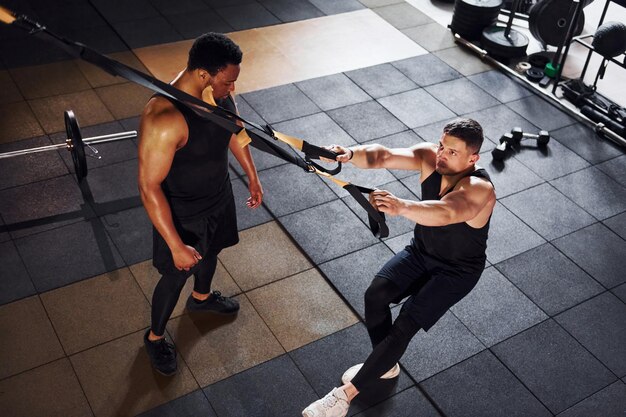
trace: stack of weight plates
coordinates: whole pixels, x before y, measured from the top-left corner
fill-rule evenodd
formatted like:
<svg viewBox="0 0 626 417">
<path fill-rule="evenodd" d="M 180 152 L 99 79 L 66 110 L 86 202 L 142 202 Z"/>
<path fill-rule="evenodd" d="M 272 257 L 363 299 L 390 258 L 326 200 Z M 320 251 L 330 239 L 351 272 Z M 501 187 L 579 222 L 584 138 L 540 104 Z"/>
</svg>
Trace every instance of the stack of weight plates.
<svg viewBox="0 0 626 417">
<path fill-rule="evenodd" d="M 450 29 L 464 38 L 470 40 L 475 40 L 480 39 L 483 29 L 494 24 L 497 20 L 503 0 L 456 0 Z"/>
</svg>

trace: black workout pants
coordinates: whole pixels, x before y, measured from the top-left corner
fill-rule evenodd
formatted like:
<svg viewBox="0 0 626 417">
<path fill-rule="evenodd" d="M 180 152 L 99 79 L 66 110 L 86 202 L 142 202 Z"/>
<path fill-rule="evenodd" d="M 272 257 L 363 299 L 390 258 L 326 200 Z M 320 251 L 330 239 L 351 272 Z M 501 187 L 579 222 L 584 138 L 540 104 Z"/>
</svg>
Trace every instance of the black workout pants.
<svg viewBox="0 0 626 417">
<path fill-rule="evenodd" d="M 152 320 L 151 329 L 155 335 L 160 336 L 164 334 L 166 325 L 179 298 L 181 291 L 185 284 L 189 275 L 188 271 L 178 271 L 181 273 L 169 273 L 162 276 L 157 285 L 154 291 L 152 301 Z M 219 251 L 207 252 L 201 261 L 192 269 L 194 277 L 194 291 L 203 294 L 210 293 L 212 280 L 217 266 L 217 256 Z"/>
</svg>

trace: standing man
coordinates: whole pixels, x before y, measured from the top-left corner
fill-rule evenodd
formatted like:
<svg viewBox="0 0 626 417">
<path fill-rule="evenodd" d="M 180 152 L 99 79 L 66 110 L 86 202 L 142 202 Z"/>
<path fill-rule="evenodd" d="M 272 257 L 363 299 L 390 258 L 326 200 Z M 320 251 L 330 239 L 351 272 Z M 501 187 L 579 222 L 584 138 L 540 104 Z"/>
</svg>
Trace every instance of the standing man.
<svg viewBox="0 0 626 417">
<path fill-rule="evenodd" d="M 139 189 L 144 206 L 153 225 L 153 263 L 162 276 L 153 293 L 151 327 L 143 337 L 153 368 L 165 375 L 173 375 L 177 369 L 176 350 L 164 337 L 165 328 L 188 277 L 194 274 L 194 289 L 187 302 L 187 309 L 228 315 L 237 313 L 239 306 L 236 300 L 222 296 L 219 291 L 211 291 L 211 283 L 217 264 L 217 255 L 222 249 L 238 243 L 236 211 L 228 170 L 228 149 L 233 153 L 248 177 L 250 195 L 246 205 L 253 209 L 261 205 L 263 193 L 248 146 L 241 147 L 230 132 L 199 116 L 191 109 L 162 95 L 155 95 L 148 102 L 141 117 L 139 149 Z M 197 38 L 190 49 L 187 66 L 170 84 L 200 100 L 205 89 L 210 90 L 217 105 L 233 112 L 237 109 L 232 95 L 240 70 L 242 52 L 234 42 L 222 34 L 208 33 Z"/>
<path fill-rule="evenodd" d="M 415 222 L 414 238 L 408 246 L 388 261 L 378 273 L 365 293 L 365 323 L 374 349 L 364 363 L 356 365 L 346 371 L 342 377 L 343 385 L 307 407 L 303 412 L 303 417 L 342 417 L 347 414 L 350 401 L 379 378 L 387 379 L 397 377 L 400 372 L 398 362 L 412 338 L 421 329 L 428 331 L 447 310 L 469 293 L 478 281 L 485 266 L 489 222 L 496 200 L 495 190 L 485 169 L 475 167 L 483 139 L 482 127 L 475 121 L 470 119 L 460 119 L 447 124 L 444 128 L 439 144 L 421 143 L 405 149 L 389 149 L 380 145 L 371 145 L 349 148 L 333 145 L 329 148 L 340 154 L 337 161 L 350 162 L 361 169 L 380 168 L 415 170 L 420 172 L 422 202 L 401 199 L 384 190 L 377 190 L 370 194 L 370 202 L 380 211 L 393 216 L 401 215 Z M 408 296 L 397 319 L 393 323 L 389 303 L 397 303 Z"/>
</svg>

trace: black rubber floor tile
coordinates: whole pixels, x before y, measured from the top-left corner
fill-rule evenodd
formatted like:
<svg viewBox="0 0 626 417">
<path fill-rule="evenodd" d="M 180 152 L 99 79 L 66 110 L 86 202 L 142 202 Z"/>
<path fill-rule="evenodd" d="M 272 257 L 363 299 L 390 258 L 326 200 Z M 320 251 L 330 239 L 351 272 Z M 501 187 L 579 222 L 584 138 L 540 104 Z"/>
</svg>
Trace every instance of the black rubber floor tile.
<svg viewBox="0 0 626 417">
<path fill-rule="evenodd" d="M 412 417 L 417 415 L 421 417 L 438 417 L 439 413 L 436 410 L 417 388 L 412 387 L 395 395 L 372 408 L 358 414 L 357 417 Z"/>
<path fill-rule="evenodd" d="M 440 121 L 448 120 L 456 115 L 443 104 L 423 89 L 417 89 L 395 95 L 382 98 L 378 100 L 384 107 L 406 125 L 410 128 L 414 128 Z"/>
<path fill-rule="evenodd" d="M 235 97 L 238 112 L 240 116 L 248 121 L 258 124 L 262 126 L 267 123 L 248 103 L 241 95 Z"/>
<path fill-rule="evenodd" d="M 12 39 L 8 42 L 0 42 L 0 54 L 6 67 L 11 68 L 35 65 L 44 64 L 70 59 L 71 55 L 60 48 L 50 46 L 50 42 L 30 36 L 24 36 Z"/>
<path fill-rule="evenodd" d="M 152 243 L 153 238 L 152 229 L 152 224 L 143 206 L 108 215 L 102 218 L 102 222 L 112 239 L 127 265 L 132 265 L 152 258 Z"/>
<path fill-rule="evenodd" d="M 557 179 L 551 182 L 552 185 L 573 201 L 595 217 L 600 220 L 606 219 L 622 212 L 626 211 L 626 188 L 601 171 L 593 167 L 591 167 Z"/>
<path fill-rule="evenodd" d="M 426 91 L 433 96 L 440 102 L 457 114 L 464 114 L 490 108 L 500 104 L 499 101 L 465 78 L 461 78 L 425 87 Z"/>
<path fill-rule="evenodd" d="M 535 132 L 539 130 L 530 122 L 504 105 L 499 105 L 491 108 L 464 114 L 464 117 L 469 117 L 479 122 L 482 125 L 484 136 L 499 145 L 499 141 L 503 134 L 510 132 L 513 127 L 520 127 L 527 132 Z M 491 149 L 486 148 L 484 143 L 482 151 L 486 151 Z"/>
<path fill-rule="evenodd" d="M 361 143 L 403 131 L 408 128 L 376 101 L 369 101 L 350 106 L 329 111 L 328 115 L 332 118 L 358 142 Z"/>
<path fill-rule="evenodd" d="M 473 334 L 487 346 L 491 346 L 537 324 L 549 317 L 542 311 L 518 289 L 514 286 L 498 271 L 493 267 L 488 267 L 483 273 L 476 287 L 463 299 L 450 310 L 468 327 Z"/>
<path fill-rule="evenodd" d="M 315 206 L 338 198 L 318 175 L 314 175 L 304 172 L 301 168 L 291 164 L 288 164 L 262 171 L 259 175 L 264 191 L 264 201 L 267 207 L 274 215 L 278 217 Z"/>
<path fill-rule="evenodd" d="M 288 163 L 284 160 L 266 152 L 256 149 L 251 144 L 250 150 L 257 172 Z M 245 176 L 245 171 L 230 151 L 228 155 L 230 166 L 235 172 L 242 176 Z M 276 144 L 289 152 L 291 152 L 286 144 L 277 143 Z M 231 180 L 237 177 L 231 176 Z"/>
<path fill-rule="evenodd" d="M 155 45 L 183 40 L 183 38 L 165 18 L 161 16 L 138 20 L 132 20 L 113 23 L 113 26 L 125 42 L 132 48 L 139 48 L 151 45 Z"/>
<path fill-rule="evenodd" d="M 317 113 L 315 114 L 279 123 L 272 126 L 275 130 L 306 141 L 317 146 L 328 146 L 332 144 L 336 144 L 344 146 L 352 146 L 358 143 L 352 138 L 336 123 L 325 113 Z"/>
<path fill-rule="evenodd" d="M 217 8 L 216 11 L 225 21 L 237 31 L 242 30 L 274 25 L 282 22 L 260 4 L 255 2 L 234 6 L 229 4 L 229 6 Z"/>
<path fill-rule="evenodd" d="M 626 281 L 626 276 L 624 272 L 626 268 L 626 259 L 624 255 L 626 251 L 626 242 L 599 222 L 553 242 L 556 247 L 593 277 L 607 288 L 611 288 Z"/>
<path fill-rule="evenodd" d="M 504 364 L 552 413 L 557 414 L 618 379 L 571 336 L 551 319 L 495 346 L 491 350 Z"/>
<path fill-rule="evenodd" d="M 594 415 L 603 416 L 618 416 L 626 411 L 626 385 L 619 381 L 612 384 L 563 412 L 557 415 L 560 417 L 585 417 Z"/>
<path fill-rule="evenodd" d="M 364 143 L 364 145 L 375 144 L 379 144 L 391 149 L 396 148 L 409 148 L 415 145 L 423 142 L 423 140 L 416 134 L 412 131 L 409 130 L 381 138 L 376 139 L 372 141 Z M 389 169 L 388 171 L 392 173 L 397 179 L 405 178 L 415 174 L 417 171 L 409 170 L 395 170 Z"/>
<path fill-rule="evenodd" d="M 0 270 L 0 305 L 32 295 L 36 293 L 35 289 L 24 264 L 13 242 L 0 243 L 0 263 L 2 267 Z"/>
<path fill-rule="evenodd" d="M 612 292 L 617 296 L 625 303 L 626 303 L 626 284 L 622 284 L 612 289 Z"/>
<path fill-rule="evenodd" d="M 605 220 L 604 219 L 603 223 L 612 230 L 626 240 L 626 212 L 621 214 Z"/>
<path fill-rule="evenodd" d="M 94 214 L 90 207 L 86 204 L 74 178 L 69 175 L 63 176 L 0 191 L 0 211 L 6 224 L 6 228 L 14 239 L 47 230 L 93 217 Z"/>
<path fill-rule="evenodd" d="M 237 417 L 241 416 L 258 417 L 270 416 L 277 417 L 291 417 L 295 415 L 299 415 L 306 406 L 317 399 L 316 394 L 301 372 L 288 355 L 283 355 L 231 377 L 204 388 L 206 394 L 219 417 Z"/>
<path fill-rule="evenodd" d="M 549 184 L 543 184 L 538 186 L 504 198 L 500 200 L 503 205 L 543 237 L 548 240 L 555 239 L 580 229 L 595 222 L 593 217 L 562 194 Z"/>
<path fill-rule="evenodd" d="M 342 170 L 340 174 L 337 174 L 337 178 L 344 180 L 363 187 L 374 189 L 388 183 L 395 181 L 396 179 L 387 169 L 360 169 L 351 164 L 346 164 L 342 166 Z M 329 181 L 328 182 L 327 182 L 334 193 L 343 198 L 348 196 L 349 192 L 335 184 Z"/>
<path fill-rule="evenodd" d="M 341 377 L 344 371 L 353 365 L 363 362 L 371 352 L 371 344 L 365 326 L 361 324 L 357 324 L 291 352 L 290 355 L 320 398 L 330 392 L 332 388 L 342 386 Z M 405 372 L 401 371 L 400 375 L 397 379 L 387 380 L 375 385 L 369 391 L 364 391 L 351 402 L 348 416 L 354 415 L 372 406 L 413 385 Z"/>
<path fill-rule="evenodd" d="M 375 245 L 319 265 L 322 271 L 335 287 L 361 317 L 364 318 L 364 298 L 365 292 L 376 274 L 383 266 L 387 261 L 393 257 L 393 254 L 382 242 Z"/>
<path fill-rule="evenodd" d="M 100 53 L 106 54 L 128 50 L 128 46 L 110 25 L 106 25 L 104 26 L 100 26 L 69 30 L 64 29 L 61 33 L 66 37 L 75 41 L 80 42 L 90 47 Z"/>
<path fill-rule="evenodd" d="M 384 244 L 395 254 L 399 252 L 405 248 L 414 236 L 414 232 L 410 232 L 384 241 Z"/>
<path fill-rule="evenodd" d="M 545 244 L 496 265 L 496 268 L 543 310 L 549 315 L 553 316 L 575 305 L 600 293 L 605 290 L 601 285 L 550 244 Z"/>
<path fill-rule="evenodd" d="M 498 417 L 503 416 L 518 417 L 533 416 L 540 417 L 552 415 L 517 379 L 513 374 L 488 351 L 485 351 L 425 381 L 422 385 L 431 398 L 435 401 L 447 416 L 452 417 L 472 416 L 491 417 Z"/>
<path fill-rule="evenodd" d="M 449 311 L 427 332 L 421 331 L 414 337 L 400 362 L 409 374 L 419 383 L 482 351 L 485 347 L 467 328 L 463 323 Z"/>
<path fill-rule="evenodd" d="M 623 154 L 623 150 L 608 140 L 602 138 L 591 128 L 580 123 L 579 123 L 556 130 L 550 132 L 551 136 L 586 160 L 593 164 L 600 163 Z M 538 132 L 529 132 L 533 134 Z"/>
<path fill-rule="evenodd" d="M 352 211 L 339 199 L 331 202 L 312 208 L 279 218 L 279 220 L 295 240 L 311 258 L 317 264 L 330 260 L 374 244 L 378 241 L 371 233 L 368 227 L 364 225 Z M 329 233 L 332 229 L 333 233 Z"/>
<path fill-rule="evenodd" d="M 257 0 L 275 16 L 283 22 L 291 22 L 320 17 L 325 15 L 321 10 L 316 7 L 307 0 Z"/>
<path fill-rule="evenodd" d="M 379 98 L 418 88 L 416 84 L 389 63 L 367 67 L 345 73 L 346 75 L 373 98 Z"/>
<path fill-rule="evenodd" d="M 272 217 L 265 207 L 261 206 L 255 209 L 250 209 L 246 206 L 246 202 L 250 195 L 247 185 L 241 180 L 233 180 L 232 184 L 236 207 L 237 214 L 238 230 L 242 230 L 250 228 L 257 225 L 265 223 L 273 219 Z"/>
<path fill-rule="evenodd" d="M 140 414 L 136 417 L 194 417 L 198 416 L 209 417 L 217 417 L 212 408 L 205 395 L 202 390 L 197 390 L 155 408 Z"/>
<path fill-rule="evenodd" d="M 481 73 L 467 77 L 472 82 L 499 100 L 499 101 L 504 103 L 524 98 L 533 95 L 532 91 L 527 88 L 521 83 L 507 76 L 500 71 L 496 70 Z"/>
<path fill-rule="evenodd" d="M 324 111 L 367 101 L 372 98 L 344 74 L 336 74 L 332 75 L 308 80 L 296 83 L 295 85 L 301 90 Z"/>
<path fill-rule="evenodd" d="M 234 29 L 213 10 L 208 9 L 206 10 L 198 11 L 181 14 L 175 14 L 166 16 L 167 21 L 172 25 L 174 29 L 186 39 L 194 39 L 205 33 L 209 32 L 228 33 Z"/>
<path fill-rule="evenodd" d="M 515 158 L 508 158 L 504 161 L 494 160 L 490 152 L 480 153 L 480 158 L 478 165 L 485 168 L 488 172 L 495 187 L 496 194 L 497 198 L 501 198 L 540 184 L 545 181 Z"/>
<path fill-rule="evenodd" d="M 122 258 L 109 237 L 99 219 L 94 219 L 73 224 L 16 240 L 15 243 L 36 288 L 40 292 L 49 290 L 120 268 L 125 265 Z"/>
<path fill-rule="evenodd" d="M 414 174 L 400 179 L 401 183 L 421 200 L 421 188 L 420 179 L 421 175 L 419 174 Z"/>
<path fill-rule="evenodd" d="M 426 86 L 463 77 L 462 75 L 437 57 L 431 54 L 427 54 L 394 62 L 391 64 L 399 69 L 402 73 L 408 77 L 420 86 Z"/>
<path fill-rule="evenodd" d="M 551 131 L 576 123 L 576 120 L 562 111 L 541 98 L 541 97 L 535 95 L 506 104 L 507 106 L 522 116 L 541 129 Z"/>
<path fill-rule="evenodd" d="M 608 291 L 556 316 L 555 320 L 561 325 L 606 366 L 619 377 L 626 377 L 626 319 L 626 305 L 612 293 Z"/>
<path fill-rule="evenodd" d="M 597 165 L 597 167 L 616 181 L 626 187 L 626 155 L 623 155 L 616 158 L 607 161 L 601 164 Z"/>
<path fill-rule="evenodd" d="M 67 174 L 68 170 L 56 151 L 50 151 L 2 159 L 0 166 L 0 189 L 18 186 L 34 182 Z M 39 137 L 0 145 L 0 152 L 2 153 L 52 145 L 47 136 Z"/>
<path fill-rule="evenodd" d="M 289 84 L 244 94 L 243 97 L 261 117 L 271 123 L 276 123 L 282 121 L 293 119 L 319 112 L 320 110 L 308 97 L 293 84 Z"/>
<path fill-rule="evenodd" d="M 389 23 L 398 29 L 403 29 L 433 22 L 431 18 L 409 3 L 401 3 L 375 8 L 374 11 Z"/>
<path fill-rule="evenodd" d="M 588 162 L 555 140 L 551 140 L 546 148 L 537 148 L 531 143 L 515 154 L 515 158 L 532 170 L 545 180 L 551 180 L 574 172 L 589 166 Z"/>
<path fill-rule="evenodd" d="M 118 210 L 128 208 L 130 204 L 138 205 L 139 201 L 139 195 L 137 178 L 138 166 L 138 160 L 131 160 L 90 170 L 86 179 L 84 180 L 92 194 L 95 204 L 93 204 L 95 210 L 98 214 L 109 213 L 119 204 Z"/>
<path fill-rule="evenodd" d="M 107 0 L 94 0 L 92 3 L 104 17 L 107 21 L 112 23 L 140 19 L 151 18 L 159 16 L 159 12 L 151 5 L 149 0 L 139 0 L 130 2 L 123 0 L 115 0 L 111 1 Z"/>
<path fill-rule="evenodd" d="M 348 12 L 365 9 L 366 7 L 357 0 L 309 0 L 309 2 L 313 4 L 325 14 L 330 15 Z"/>
<path fill-rule="evenodd" d="M 0 243 L 5 242 L 11 240 L 11 238 L 7 229 L 4 221 L 1 215 L 0 216 Z"/>
<path fill-rule="evenodd" d="M 487 259 L 493 264 L 497 263 L 545 243 L 543 238 L 501 204 L 497 202 L 490 223 L 489 236 L 487 244 Z"/>
<path fill-rule="evenodd" d="M 206 3 L 201 0 L 179 0 L 175 2 L 168 0 L 149 0 L 152 6 L 156 9 L 163 15 L 167 16 L 191 13 L 195 13 L 199 14 L 210 10 L 210 8 Z"/>
</svg>

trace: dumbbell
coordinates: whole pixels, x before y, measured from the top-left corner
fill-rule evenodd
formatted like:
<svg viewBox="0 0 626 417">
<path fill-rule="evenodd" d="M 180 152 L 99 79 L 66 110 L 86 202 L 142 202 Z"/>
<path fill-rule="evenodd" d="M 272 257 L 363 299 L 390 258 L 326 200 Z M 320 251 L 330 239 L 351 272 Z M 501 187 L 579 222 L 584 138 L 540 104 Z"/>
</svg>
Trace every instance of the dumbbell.
<svg viewBox="0 0 626 417">
<path fill-rule="evenodd" d="M 524 139 L 533 139 L 537 141 L 537 146 L 543 146 L 547 145 L 550 139 L 550 135 L 548 131 L 542 130 L 537 134 L 524 133 L 521 127 L 514 127 L 511 131 L 511 136 L 514 144 L 518 144 Z M 503 138 L 508 135 L 504 134 Z"/>
</svg>

